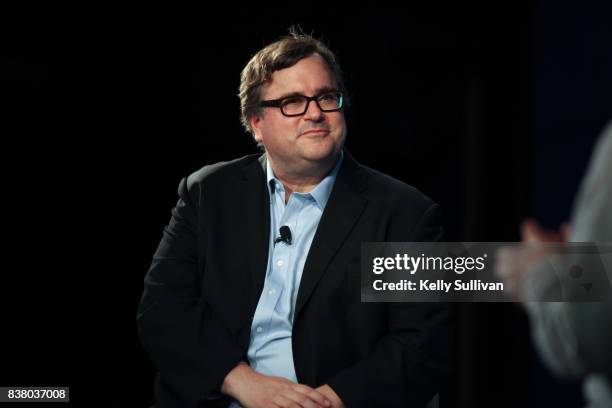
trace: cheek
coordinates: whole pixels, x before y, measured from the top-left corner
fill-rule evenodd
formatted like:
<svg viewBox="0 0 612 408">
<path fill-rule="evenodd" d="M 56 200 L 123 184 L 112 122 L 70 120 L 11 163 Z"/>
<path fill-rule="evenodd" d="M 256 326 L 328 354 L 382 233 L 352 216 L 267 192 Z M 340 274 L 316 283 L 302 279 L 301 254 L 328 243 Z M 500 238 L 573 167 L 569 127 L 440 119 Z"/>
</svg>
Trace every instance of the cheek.
<svg viewBox="0 0 612 408">
<path fill-rule="evenodd" d="M 339 131 L 339 133 L 343 133 L 346 129 L 346 124 L 345 119 L 343 115 L 340 115 L 336 118 L 332 119 L 331 123 L 333 127 Z"/>
<path fill-rule="evenodd" d="M 291 140 L 297 132 L 297 125 L 294 123 L 284 120 L 286 121 L 277 121 L 269 123 L 262 129 L 263 136 L 265 141 L 267 140 L 274 143 L 287 143 L 291 141 Z"/>
<path fill-rule="evenodd" d="M 281 139 L 282 131 L 277 127 L 267 126 L 266 128 L 262 128 L 261 137 L 263 143 L 269 146 L 272 146 L 282 144 L 282 137 Z"/>
</svg>

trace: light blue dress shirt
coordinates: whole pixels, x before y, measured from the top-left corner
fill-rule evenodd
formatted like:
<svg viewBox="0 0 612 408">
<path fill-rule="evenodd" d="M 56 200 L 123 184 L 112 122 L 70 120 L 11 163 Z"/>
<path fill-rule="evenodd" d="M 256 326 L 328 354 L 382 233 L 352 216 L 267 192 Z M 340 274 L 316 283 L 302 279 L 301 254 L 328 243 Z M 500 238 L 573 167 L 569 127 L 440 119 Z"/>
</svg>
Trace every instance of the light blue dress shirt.
<svg viewBox="0 0 612 408">
<path fill-rule="evenodd" d="M 319 222 L 329 198 L 343 158 L 342 151 L 338 161 L 330 172 L 314 189 L 307 193 L 293 192 L 285 205 L 285 189 L 281 181 L 275 177 L 269 161 L 267 160 L 266 176 L 270 199 L 270 231 L 267 269 L 264 286 L 252 322 L 249 348 L 247 355 L 250 366 L 260 374 L 283 377 L 297 383 L 292 351 L 292 327 L 298 291 L 305 262 Z M 290 245 L 282 241 L 275 244 L 275 239 L 280 236 L 280 226 L 287 226 L 291 229 L 292 241 Z M 235 401 L 230 407 L 241 407 Z"/>
<path fill-rule="evenodd" d="M 270 240 L 266 278 L 251 327 L 251 339 L 247 356 L 251 367 L 261 374 L 278 376 L 297 382 L 293 361 L 293 354 L 291 344 L 291 335 L 296 301 L 304 264 L 318 225 L 334 185 L 343 157 L 342 152 L 337 163 L 332 170 L 317 186 L 307 193 L 293 192 L 285 205 L 285 187 L 275 176 L 267 159 L 266 178 L 270 195 Z M 275 239 L 280 236 L 279 228 L 284 225 L 288 226 L 291 231 L 292 241 L 291 246 L 281 241 L 274 244 Z"/>
</svg>

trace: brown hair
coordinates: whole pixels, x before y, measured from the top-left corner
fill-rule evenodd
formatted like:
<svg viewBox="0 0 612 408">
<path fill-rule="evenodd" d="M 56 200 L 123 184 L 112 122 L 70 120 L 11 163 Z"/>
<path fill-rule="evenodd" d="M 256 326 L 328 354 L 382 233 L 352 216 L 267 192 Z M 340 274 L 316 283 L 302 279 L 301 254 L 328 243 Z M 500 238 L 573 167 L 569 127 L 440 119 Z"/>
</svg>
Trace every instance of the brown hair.
<svg viewBox="0 0 612 408">
<path fill-rule="evenodd" d="M 334 77 L 339 90 L 344 94 L 347 100 L 343 76 L 336 56 L 325 44 L 309 35 L 305 34 L 295 27 L 291 27 L 288 35 L 262 49 L 253 56 L 242 71 L 239 93 L 241 112 L 241 123 L 248 132 L 253 133 L 248 120 L 255 115 L 261 115 L 263 109 L 259 107 L 262 86 L 271 79 L 273 72 L 293 66 L 302 59 L 306 58 L 316 53 L 323 57 Z"/>
</svg>

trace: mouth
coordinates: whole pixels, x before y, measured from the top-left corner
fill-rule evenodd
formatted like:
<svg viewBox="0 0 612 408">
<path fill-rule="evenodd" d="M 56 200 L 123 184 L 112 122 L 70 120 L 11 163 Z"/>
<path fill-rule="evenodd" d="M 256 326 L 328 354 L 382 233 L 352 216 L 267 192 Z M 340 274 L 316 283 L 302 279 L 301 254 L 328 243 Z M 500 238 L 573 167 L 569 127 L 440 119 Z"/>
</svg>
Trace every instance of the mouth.
<svg viewBox="0 0 612 408">
<path fill-rule="evenodd" d="M 316 136 L 324 135 L 329 133 L 329 130 L 325 129 L 312 129 L 302 133 L 301 136 L 309 135 Z"/>
</svg>

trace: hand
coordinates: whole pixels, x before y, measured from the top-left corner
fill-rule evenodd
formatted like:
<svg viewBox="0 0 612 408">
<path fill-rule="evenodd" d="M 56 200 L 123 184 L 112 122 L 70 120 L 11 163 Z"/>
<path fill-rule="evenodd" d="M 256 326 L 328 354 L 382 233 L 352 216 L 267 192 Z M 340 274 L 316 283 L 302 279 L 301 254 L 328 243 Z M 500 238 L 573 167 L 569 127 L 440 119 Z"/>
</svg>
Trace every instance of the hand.
<svg viewBox="0 0 612 408">
<path fill-rule="evenodd" d="M 521 235 L 523 242 L 533 243 L 538 242 L 568 242 L 570 235 L 570 226 L 566 223 L 562 224 L 559 231 L 551 231 L 542 229 L 540 225 L 534 219 L 527 219 L 522 222 L 521 227 Z"/>
<path fill-rule="evenodd" d="M 520 301 L 524 300 L 521 291 L 523 280 L 527 272 L 531 270 L 547 256 L 552 252 L 542 243 L 559 242 L 565 242 L 569 239 L 570 231 L 568 224 L 563 224 L 558 232 L 545 230 L 533 219 L 527 219 L 521 225 L 521 235 L 524 245 L 518 246 L 509 246 L 500 248 L 497 252 L 495 269 L 495 273 L 503 282 L 508 293 L 512 295 L 515 299 Z"/>
<path fill-rule="evenodd" d="M 315 389 L 327 397 L 331 402 L 331 408 L 345 408 L 345 406 L 343 402 L 340 398 L 330 386 L 326 384 L 325 384 Z"/>
<path fill-rule="evenodd" d="M 298 408 L 332 408 L 332 403 L 324 394 L 305 385 L 295 383 L 285 378 L 259 374 L 246 364 L 240 364 L 226 375 L 221 388 L 221 392 L 232 397 L 237 400 L 246 408 L 279 408 L 283 407 Z"/>
</svg>

